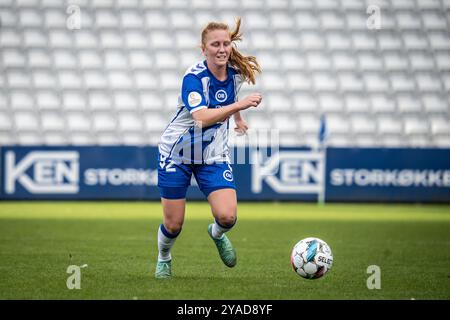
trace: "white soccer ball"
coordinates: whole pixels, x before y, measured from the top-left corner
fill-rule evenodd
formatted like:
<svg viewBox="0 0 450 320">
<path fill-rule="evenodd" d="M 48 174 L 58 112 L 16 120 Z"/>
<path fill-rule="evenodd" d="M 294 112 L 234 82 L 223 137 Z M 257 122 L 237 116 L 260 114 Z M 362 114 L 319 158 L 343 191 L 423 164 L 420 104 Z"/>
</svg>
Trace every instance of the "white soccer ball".
<svg viewBox="0 0 450 320">
<path fill-rule="evenodd" d="M 321 277 L 331 269 L 333 262 L 333 256 L 330 248 L 326 242 L 318 238 L 313 237 L 309 237 L 299 241 L 294 247 L 291 254 L 291 264 L 297 274 L 306 279 L 317 279 Z"/>
</svg>

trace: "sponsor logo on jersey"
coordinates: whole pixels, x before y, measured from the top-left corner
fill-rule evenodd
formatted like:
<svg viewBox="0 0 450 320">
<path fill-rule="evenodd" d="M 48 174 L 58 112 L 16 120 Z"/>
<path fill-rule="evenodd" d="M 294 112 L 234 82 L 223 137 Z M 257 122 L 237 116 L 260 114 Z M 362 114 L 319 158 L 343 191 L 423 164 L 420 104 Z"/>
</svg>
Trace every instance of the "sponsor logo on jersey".
<svg viewBox="0 0 450 320">
<path fill-rule="evenodd" d="M 190 107 L 194 107 L 198 106 L 201 102 L 202 100 L 201 95 L 197 92 L 193 91 L 195 92 L 190 92 L 188 96 L 188 102 Z"/>
</svg>

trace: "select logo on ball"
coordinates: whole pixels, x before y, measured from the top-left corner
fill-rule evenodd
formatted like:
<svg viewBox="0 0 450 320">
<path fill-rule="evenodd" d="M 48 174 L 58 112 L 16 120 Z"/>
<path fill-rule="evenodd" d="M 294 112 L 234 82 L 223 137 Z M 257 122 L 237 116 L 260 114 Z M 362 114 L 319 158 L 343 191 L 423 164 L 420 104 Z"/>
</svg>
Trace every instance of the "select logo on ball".
<svg viewBox="0 0 450 320">
<path fill-rule="evenodd" d="M 331 269 L 333 262 L 333 256 L 330 247 L 321 239 L 313 237 L 309 237 L 299 241 L 294 247 L 291 254 L 291 264 L 295 272 L 302 277 L 308 279 L 317 279 L 323 276 Z"/>
</svg>

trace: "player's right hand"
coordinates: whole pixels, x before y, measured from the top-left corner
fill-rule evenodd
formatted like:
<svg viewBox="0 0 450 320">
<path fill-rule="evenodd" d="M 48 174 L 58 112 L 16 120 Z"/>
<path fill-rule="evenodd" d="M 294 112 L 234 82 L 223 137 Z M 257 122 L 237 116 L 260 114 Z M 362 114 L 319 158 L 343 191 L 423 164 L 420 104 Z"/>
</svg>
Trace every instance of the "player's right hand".
<svg viewBox="0 0 450 320">
<path fill-rule="evenodd" d="M 262 99 L 262 97 L 260 93 L 252 93 L 240 101 L 242 108 L 241 110 L 244 110 L 250 107 L 256 107 L 261 103 Z"/>
</svg>

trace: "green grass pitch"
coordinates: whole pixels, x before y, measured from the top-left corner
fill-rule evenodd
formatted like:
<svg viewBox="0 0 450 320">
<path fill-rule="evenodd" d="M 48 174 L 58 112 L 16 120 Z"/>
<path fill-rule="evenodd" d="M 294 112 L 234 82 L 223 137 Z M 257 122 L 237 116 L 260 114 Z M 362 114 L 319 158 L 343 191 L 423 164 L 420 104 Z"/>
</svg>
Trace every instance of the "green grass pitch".
<svg viewBox="0 0 450 320">
<path fill-rule="evenodd" d="M 274 299 L 450 299 L 450 205 L 397 205 L 329 204 L 325 206 L 297 203 L 238 203 L 238 224 L 228 234 L 237 251 L 238 261 L 236 268 L 230 269 L 222 264 L 215 247 L 207 233 L 207 226 L 212 220 L 207 202 L 188 203 L 184 227 L 173 249 L 173 278 L 169 280 L 156 280 L 153 275 L 157 254 L 156 235 L 161 219 L 161 208 L 158 202 L 0 202 L 0 299 Z M 290 251 L 297 241 L 308 236 L 318 237 L 329 243 L 334 255 L 334 267 L 321 279 L 307 280 L 296 275 L 290 265 Z M 81 289 L 69 290 L 66 285 L 68 265 L 89 265 L 81 270 Z M 366 285 L 369 265 L 378 265 L 381 270 L 381 289 L 369 290 Z"/>
</svg>

